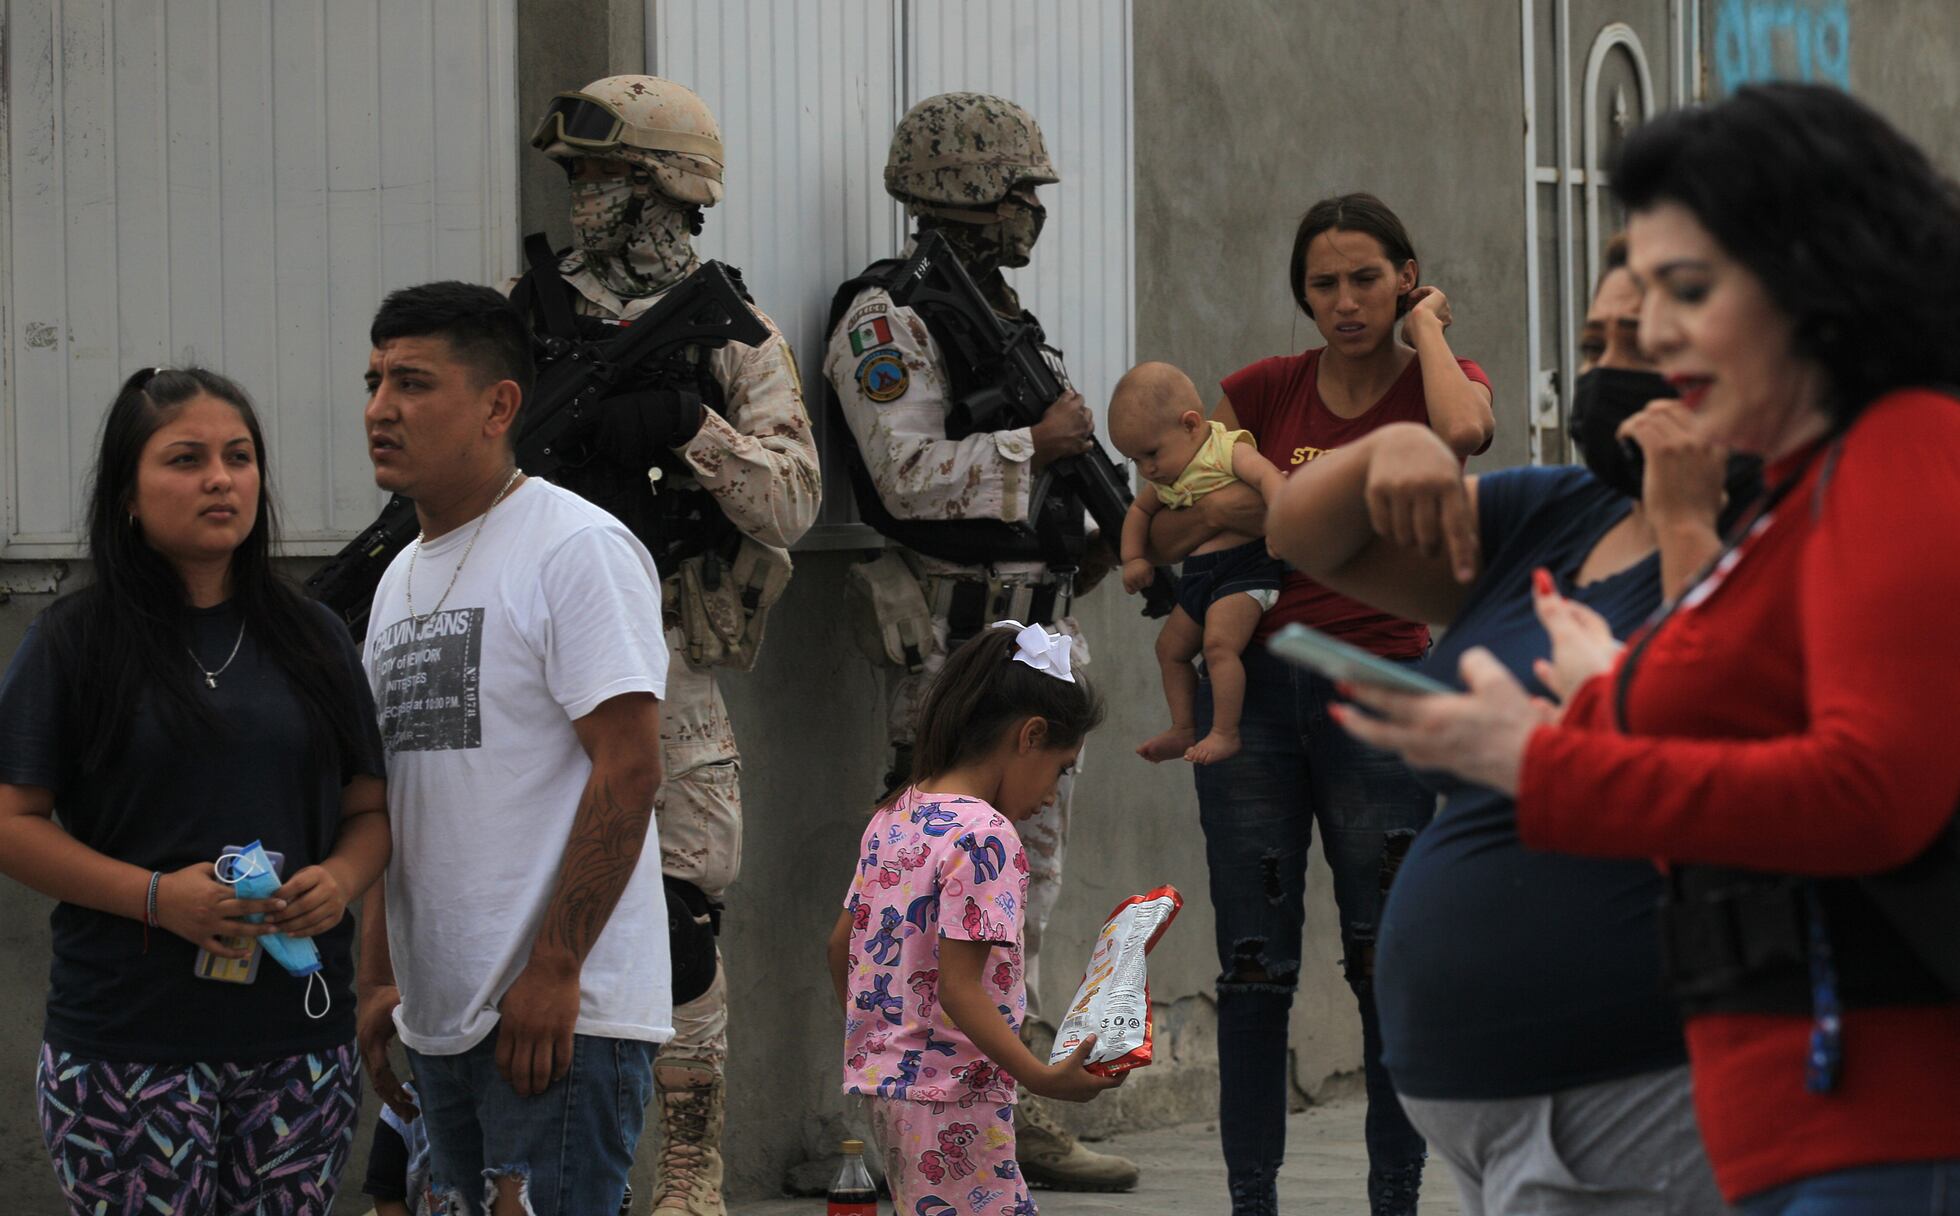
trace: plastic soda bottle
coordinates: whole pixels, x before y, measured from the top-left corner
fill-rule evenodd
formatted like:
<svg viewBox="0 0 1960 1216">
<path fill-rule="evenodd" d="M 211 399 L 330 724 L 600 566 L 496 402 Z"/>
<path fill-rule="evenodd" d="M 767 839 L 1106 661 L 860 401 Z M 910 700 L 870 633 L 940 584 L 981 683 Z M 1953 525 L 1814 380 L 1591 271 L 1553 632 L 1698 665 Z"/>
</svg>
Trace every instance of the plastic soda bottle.
<svg viewBox="0 0 1960 1216">
<path fill-rule="evenodd" d="M 843 1159 L 828 1191 L 827 1216 L 878 1216 L 878 1195 L 863 1159 L 864 1144 L 861 1140 L 849 1139 L 841 1143 Z"/>
</svg>

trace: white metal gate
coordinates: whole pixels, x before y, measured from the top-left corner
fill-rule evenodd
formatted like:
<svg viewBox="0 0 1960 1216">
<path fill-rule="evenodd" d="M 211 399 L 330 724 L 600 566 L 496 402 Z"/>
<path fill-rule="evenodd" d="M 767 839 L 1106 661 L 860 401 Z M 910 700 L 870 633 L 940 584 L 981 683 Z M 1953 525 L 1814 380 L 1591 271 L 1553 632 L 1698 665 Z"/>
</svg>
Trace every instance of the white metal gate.
<svg viewBox="0 0 1960 1216">
<path fill-rule="evenodd" d="M 265 0 L 0 0 L 5 89 L 0 98 L 0 336 L 0 407 L 3 411 L 4 558 L 55 558 L 78 554 L 81 493 L 100 419 L 120 381 L 137 367 L 198 358 L 238 379 L 260 405 L 291 553 L 329 553 L 371 520 L 380 501 L 365 454 L 360 415 L 369 318 L 386 290 L 435 277 L 499 283 L 517 261 L 514 0 L 335 0 L 299 5 Z"/>
<path fill-rule="evenodd" d="M 903 212 L 883 191 L 882 169 L 892 128 L 911 103 L 942 91 L 979 90 L 1010 96 L 1036 115 L 1063 181 L 1042 191 L 1050 217 L 1030 268 L 1009 274 L 1067 359 L 1075 384 L 1099 414 L 1134 349 L 1130 0 L 672 0 L 649 0 L 650 70 L 697 90 L 718 117 L 726 147 L 726 200 L 708 214 L 700 249 L 740 267 L 759 304 L 779 324 L 799 356 L 813 413 L 819 413 L 824 324 L 832 290 L 871 261 L 897 253 L 907 233 Z M 826 443 L 824 515 L 803 546 L 863 545 L 876 537 L 855 525 L 846 476 Z"/>
<path fill-rule="evenodd" d="M 1560 463 L 1570 458 L 1565 425 L 1578 364 L 1577 341 L 1605 243 L 1620 223 L 1607 204 L 1605 165 L 1618 138 L 1662 108 L 1691 100 L 1700 94 L 1700 0 L 1520 0 L 1524 96 L 1525 208 L 1527 257 L 1527 338 L 1531 393 L 1530 457 L 1533 463 Z M 1655 82 L 1654 60 L 1663 64 L 1664 95 Z"/>
</svg>

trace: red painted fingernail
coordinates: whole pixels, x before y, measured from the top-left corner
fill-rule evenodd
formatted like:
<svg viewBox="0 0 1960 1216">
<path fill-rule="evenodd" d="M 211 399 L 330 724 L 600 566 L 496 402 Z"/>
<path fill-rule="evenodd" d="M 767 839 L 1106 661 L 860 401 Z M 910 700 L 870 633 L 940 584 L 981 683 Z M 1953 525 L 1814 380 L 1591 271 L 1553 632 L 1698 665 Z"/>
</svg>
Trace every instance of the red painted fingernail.
<svg viewBox="0 0 1960 1216">
<path fill-rule="evenodd" d="M 1533 581 L 1535 592 L 1542 596 L 1551 596 L 1555 594 L 1555 588 L 1552 578 L 1547 570 L 1541 567 L 1534 570 L 1533 575 Z"/>
<path fill-rule="evenodd" d="M 1353 683 L 1346 681 L 1340 681 L 1335 684 L 1335 690 L 1338 695 L 1344 699 L 1352 699 L 1354 690 Z"/>
</svg>

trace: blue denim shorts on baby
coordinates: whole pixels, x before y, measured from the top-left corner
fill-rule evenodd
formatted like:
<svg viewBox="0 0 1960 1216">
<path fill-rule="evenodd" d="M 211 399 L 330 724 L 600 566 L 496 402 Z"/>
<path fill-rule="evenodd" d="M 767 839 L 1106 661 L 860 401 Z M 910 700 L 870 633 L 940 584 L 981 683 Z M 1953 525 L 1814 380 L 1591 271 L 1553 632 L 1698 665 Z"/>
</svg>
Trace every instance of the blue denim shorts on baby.
<svg viewBox="0 0 1960 1216">
<path fill-rule="evenodd" d="M 1227 549 L 1186 557 L 1180 571 L 1177 594 L 1178 604 L 1196 621 L 1202 623 L 1211 604 L 1226 596 L 1241 592 L 1252 594 L 1268 609 L 1277 598 L 1285 568 L 1284 563 L 1268 554 L 1265 540 L 1261 539 Z"/>
</svg>

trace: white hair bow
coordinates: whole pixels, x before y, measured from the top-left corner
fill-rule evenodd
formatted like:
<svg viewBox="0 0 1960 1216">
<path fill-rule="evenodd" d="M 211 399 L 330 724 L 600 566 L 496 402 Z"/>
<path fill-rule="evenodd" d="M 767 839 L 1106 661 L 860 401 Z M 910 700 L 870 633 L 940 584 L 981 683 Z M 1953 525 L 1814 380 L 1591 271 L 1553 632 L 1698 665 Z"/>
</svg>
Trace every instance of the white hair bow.
<svg viewBox="0 0 1960 1216">
<path fill-rule="evenodd" d="M 1072 641 L 1068 636 L 1051 632 L 1037 624 L 1024 625 L 1018 621 L 1002 620 L 994 623 L 994 627 L 1009 627 L 1016 630 L 1016 650 L 1011 659 L 1072 684 L 1076 682 L 1071 671 Z"/>
</svg>

